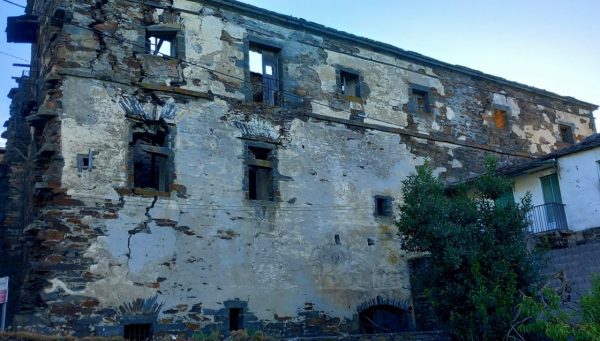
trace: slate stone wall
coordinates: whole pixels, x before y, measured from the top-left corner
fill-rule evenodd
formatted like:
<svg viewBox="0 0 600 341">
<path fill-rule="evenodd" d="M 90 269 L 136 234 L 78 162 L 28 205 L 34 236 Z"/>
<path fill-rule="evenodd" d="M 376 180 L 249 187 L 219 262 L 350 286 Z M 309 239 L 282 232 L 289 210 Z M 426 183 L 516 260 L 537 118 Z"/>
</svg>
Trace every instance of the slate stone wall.
<svg viewBox="0 0 600 341">
<path fill-rule="evenodd" d="M 276 336 L 317 336 L 359 332 L 359 310 L 380 303 L 411 314 L 413 307 L 407 254 L 401 250 L 392 217 L 376 217 L 375 196 L 385 196 L 400 204 L 401 181 L 427 159 L 441 177 L 449 182 L 479 174 L 486 154 L 496 154 L 502 163 L 548 152 L 560 146 L 558 121 L 571 121 L 578 139 L 593 133 L 592 105 L 502 80 L 363 41 L 237 3 L 208 1 L 157 1 L 150 6 L 128 1 L 28 1 L 36 13 L 52 13 L 62 3 L 73 15 L 66 22 L 40 17 L 39 43 L 34 45 L 32 106 L 10 112 L 32 141 L 23 163 L 11 160 L 8 181 L 24 188 L 10 193 L 5 210 L 2 243 L 15 251 L 9 269 L 18 269 L 19 285 L 12 327 L 78 335 L 120 335 L 127 323 L 151 323 L 157 333 L 228 330 L 230 308 L 242 309 L 244 327 L 262 329 Z M 170 183 L 167 190 L 134 187 L 132 146 L 133 130 L 154 134 L 154 126 L 168 126 L 165 145 L 150 147 L 150 152 L 166 152 Z M 252 102 L 248 56 L 251 42 L 278 52 L 281 106 Z M 177 30 L 179 59 L 146 54 L 146 29 L 158 27 Z M 248 160 L 272 166 L 273 200 L 249 200 Z M 339 91 L 339 69 L 349 69 L 360 73 L 360 98 L 348 98 Z M 420 113 L 409 110 L 413 84 L 428 90 L 430 112 Z M 246 146 L 250 143 L 270 145 L 275 152 L 270 160 L 251 160 Z M 493 106 L 507 107 L 508 126 L 499 130 L 493 123 Z M 78 165 L 79 155 L 93 155 L 93 168 L 83 171 Z M 18 146 L 9 141 L 7 159 L 16 160 Z M 9 134 L 22 130 L 9 125 Z"/>
</svg>

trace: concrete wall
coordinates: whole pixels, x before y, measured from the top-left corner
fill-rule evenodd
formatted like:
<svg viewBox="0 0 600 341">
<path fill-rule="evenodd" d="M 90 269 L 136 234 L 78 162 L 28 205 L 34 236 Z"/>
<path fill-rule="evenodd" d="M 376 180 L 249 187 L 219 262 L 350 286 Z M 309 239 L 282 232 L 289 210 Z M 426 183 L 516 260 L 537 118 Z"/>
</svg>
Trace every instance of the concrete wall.
<svg viewBox="0 0 600 341">
<path fill-rule="evenodd" d="M 407 256 L 400 248 L 393 219 L 374 216 L 374 195 L 393 197 L 395 208 L 400 202 L 401 181 L 427 159 L 444 180 L 453 181 L 480 173 L 485 155 L 492 152 L 505 162 L 551 151 L 559 146 L 558 121 L 570 121 L 579 140 L 594 131 L 590 105 L 486 77 L 473 76 L 437 63 L 420 63 L 346 38 L 306 29 L 263 11 L 241 11 L 207 2 L 177 0 L 173 10 L 157 8 L 126 2 L 69 3 L 75 25 L 52 25 L 42 21 L 41 45 L 37 60 L 40 90 L 35 117 L 32 188 L 33 211 L 27 227 L 12 226 L 25 236 L 24 297 L 12 325 L 49 332 L 67 332 L 79 335 L 121 335 L 126 323 L 153 323 L 156 332 L 228 329 L 229 308 L 242 308 L 244 328 L 263 329 L 274 335 L 316 335 L 358 331 L 358 312 L 374 305 L 390 305 L 409 313 L 412 308 Z M 169 127 L 172 180 L 168 191 L 140 191 L 132 186 L 130 141 L 134 125 L 152 126 L 159 119 Z M 280 48 L 283 106 L 271 107 L 249 101 L 248 45 L 252 41 Z M 245 143 L 269 143 L 276 151 L 275 192 L 273 201 L 248 200 Z M 185 34 L 184 62 L 144 53 L 145 28 L 154 25 L 177 27 Z M 353 68 L 361 77 L 361 99 L 348 99 L 337 91 L 336 69 Z M 431 112 L 418 114 L 408 110 L 410 83 L 429 89 Z M 507 108 L 508 128 L 494 127 L 493 107 Z M 93 155 L 92 171 L 77 169 L 78 155 Z M 37 12 L 50 13 L 56 3 L 31 1 Z M 357 120 L 355 114 L 365 111 L 369 117 Z M 135 43 L 115 41 L 112 35 Z"/>
</svg>

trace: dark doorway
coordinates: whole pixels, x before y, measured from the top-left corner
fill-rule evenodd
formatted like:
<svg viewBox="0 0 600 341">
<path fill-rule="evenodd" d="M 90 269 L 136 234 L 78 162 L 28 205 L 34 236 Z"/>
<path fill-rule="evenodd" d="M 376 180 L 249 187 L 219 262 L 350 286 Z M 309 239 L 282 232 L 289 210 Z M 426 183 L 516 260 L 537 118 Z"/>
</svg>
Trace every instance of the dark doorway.
<svg viewBox="0 0 600 341">
<path fill-rule="evenodd" d="M 229 331 L 233 331 L 241 329 L 242 323 L 242 309 L 240 308 L 230 308 L 229 311 Z"/>
<path fill-rule="evenodd" d="M 142 341 L 151 340 L 153 336 L 152 333 L 152 324 L 129 324 L 124 326 L 124 339 L 130 341 Z"/>
<path fill-rule="evenodd" d="M 366 309 L 359 313 L 360 328 L 360 332 L 366 334 L 389 333 L 399 332 L 408 330 L 406 315 L 404 311 L 396 307 L 389 305 L 377 305 Z"/>
</svg>

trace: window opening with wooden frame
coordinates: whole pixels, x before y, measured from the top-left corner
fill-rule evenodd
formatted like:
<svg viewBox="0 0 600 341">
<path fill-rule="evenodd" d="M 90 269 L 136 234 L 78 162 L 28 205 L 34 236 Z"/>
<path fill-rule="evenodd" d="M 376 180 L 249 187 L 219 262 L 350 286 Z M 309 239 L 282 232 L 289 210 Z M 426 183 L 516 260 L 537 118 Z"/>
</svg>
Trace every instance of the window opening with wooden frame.
<svg viewBox="0 0 600 341">
<path fill-rule="evenodd" d="M 252 92 L 252 101 L 271 106 L 280 105 L 281 101 L 280 94 L 280 81 L 281 79 L 279 63 L 279 51 L 275 49 L 269 49 L 254 44 L 250 44 L 249 57 L 249 67 Z"/>
<path fill-rule="evenodd" d="M 169 128 L 167 124 L 161 121 L 161 122 L 134 125 L 131 137 L 130 146 L 130 160 L 132 167 L 132 184 L 135 189 L 148 189 L 163 192 L 168 192 L 171 180 L 171 168 L 172 151 L 169 145 Z"/>
<path fill-rule="evenodd" d="M 253 200 L 274 201 L 275 184 L 274 179 L 274 171 L 275 165 L 273 160 L 274 158 L 275 149 L 261 147 L 248 145 L 246 149 L 246 163 L 247 167 L 246 172 L 246 176 L 248 183 L 248 187 L 247 196 L 249 200 Z"/>
</svg>

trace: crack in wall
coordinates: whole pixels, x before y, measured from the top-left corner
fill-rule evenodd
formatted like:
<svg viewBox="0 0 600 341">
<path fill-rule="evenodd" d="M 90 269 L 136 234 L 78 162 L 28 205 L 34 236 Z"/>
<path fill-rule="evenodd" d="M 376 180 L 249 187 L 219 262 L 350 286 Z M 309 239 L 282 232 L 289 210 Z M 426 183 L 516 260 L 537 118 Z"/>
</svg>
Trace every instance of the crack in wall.
<svg viewBox="0 0 600 341">
<path fill-rule="evenodd" d="M 151 233 L 150 229 L 148 225 L 152 220 L 152 218 L 150 214 L 150 210 L 154 207 L 158 199 L 158 196 L 154 196 L 152 202 L 149 206 L 145 208 L 145 213 L 146 219 L 135 227 L 135 228 L 128 231 L 129 236 L 128 237 L 127 245 L 128 251 L 126 255 L 128 259 L 127 262 L 127 276 L 129 273 L 129 263 L 131 259 L 131 238 L 136 234 L 140 232 Z"/>
</svg>

